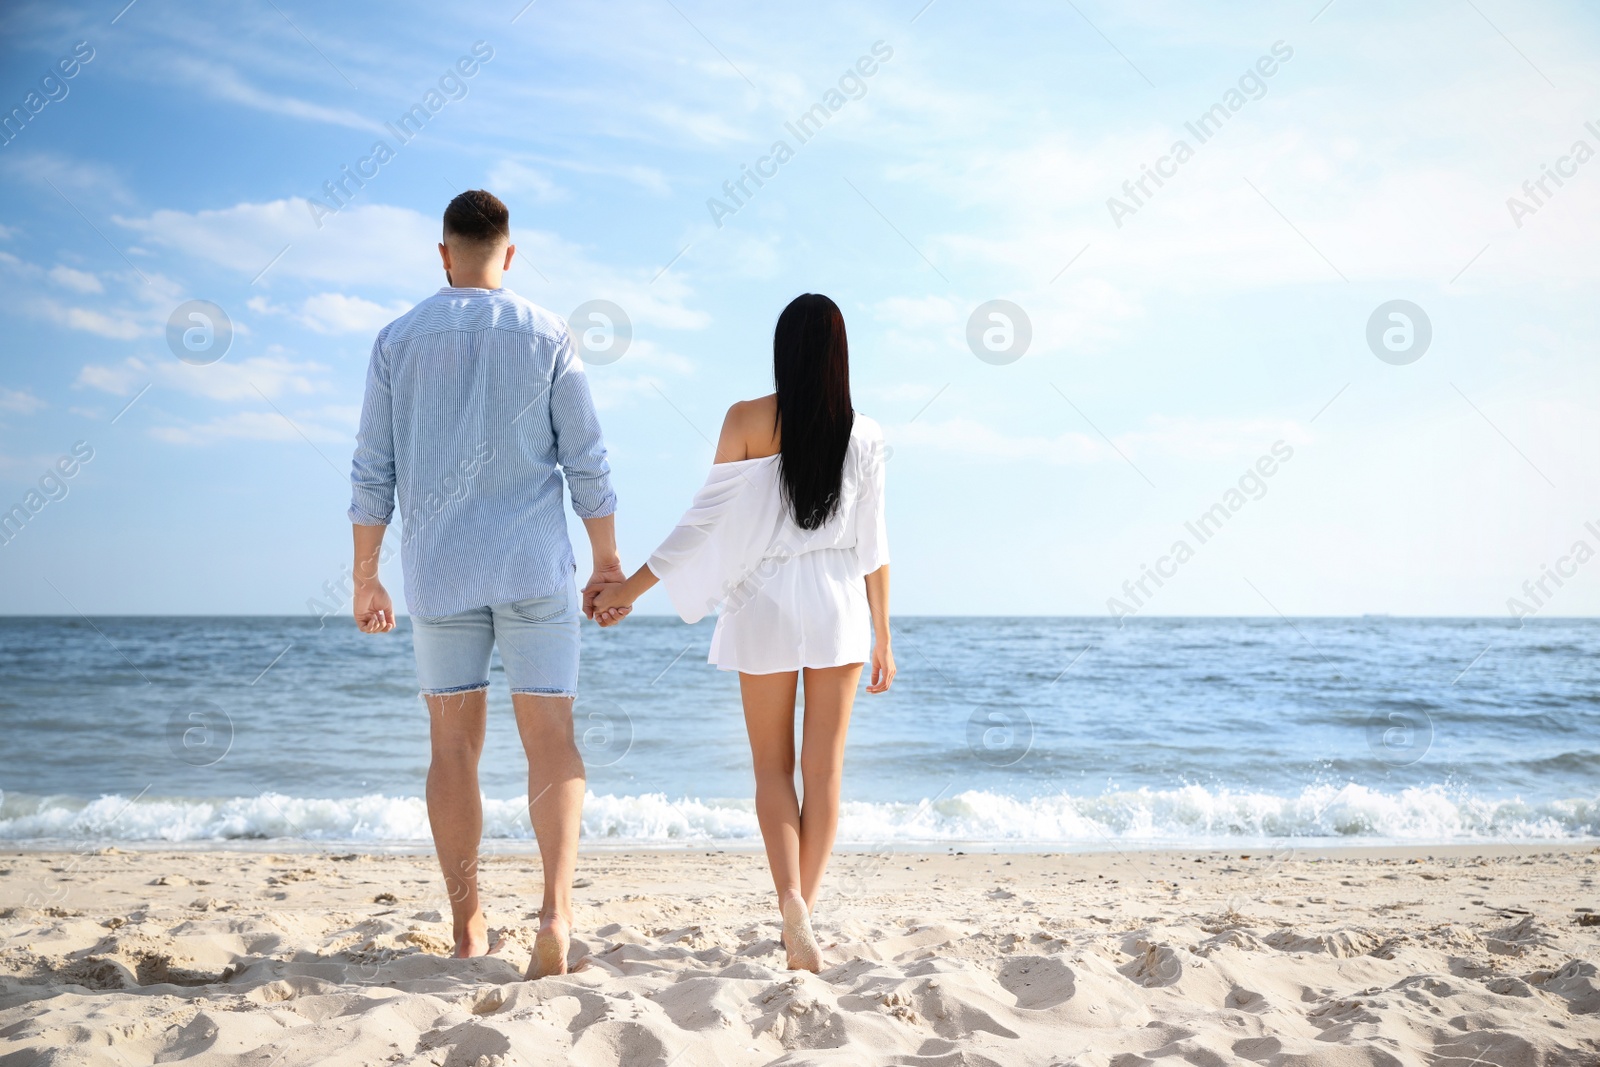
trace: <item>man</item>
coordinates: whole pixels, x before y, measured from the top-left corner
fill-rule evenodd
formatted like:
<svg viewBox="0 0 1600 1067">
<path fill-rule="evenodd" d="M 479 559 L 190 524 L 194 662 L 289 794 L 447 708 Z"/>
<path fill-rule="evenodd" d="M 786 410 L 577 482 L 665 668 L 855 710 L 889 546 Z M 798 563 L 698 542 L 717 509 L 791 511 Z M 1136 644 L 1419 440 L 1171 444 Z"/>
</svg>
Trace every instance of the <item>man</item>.
<svg viewBox="0 0 1600 1067">
<path fill-rule="evenodd" d="M 514 257 L 507 207 L 490 193 L 474 189 L 452 199 L 444 214 L 440 254 L 448 285 L 381 330 L 372 350 L 353 470 L 354 616 L 363 633 L 389 632 L 395 625 L 392 601 L 377 578 L 380 548 L 398 496 L 403 564 L 419 682 L 429 712 L 432 755 L 426 789 L 430 824 L 451 905 L 457 958 L 490 952 L 477 878 L 482 816 L 477 768 L 484 742 L 491 647 L 498 646 L 528 762 L 529 815 L 543 863 L 544 893 L 530 978 L 566 972 L 572 917 L 571 894 L 586 776 L 573 734 L 572 707 L 577 687 L 580 611 L 592 616 L 592 599 L 603 584 L 624 579 L 613 532 L 614 500 L 601 432 L 581 364 L 564 321 L 501 286 Z M 563 508 L 562 475 L 589 537 L 594 571 L 579 603 Z"/>
</svg>

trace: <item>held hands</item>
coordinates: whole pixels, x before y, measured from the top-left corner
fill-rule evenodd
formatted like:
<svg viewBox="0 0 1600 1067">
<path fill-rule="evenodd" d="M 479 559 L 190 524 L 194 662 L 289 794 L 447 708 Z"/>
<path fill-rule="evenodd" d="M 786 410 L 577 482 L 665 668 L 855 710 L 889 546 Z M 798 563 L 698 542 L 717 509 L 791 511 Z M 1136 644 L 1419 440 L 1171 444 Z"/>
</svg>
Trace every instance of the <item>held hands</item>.
<svg viewBox="0 0 1600 1067">
<path fill-rule="evenodd" d="M 353 615 L 362 633 L 380 633 L 392 631 L 396 625 L 393 606 L 390 596 L 379 581 L 373 579 L 366 582 L 357 582 L 352 603 Z"/>
<path fill-rule="evenodd" d="M 633 601 L 628 595 L 623 582 L 604 584 L 598 587 L 593 604 L 592 618 L 603 627 L 614 625 L 631 612 Z"/>
<path fill-rule="evenodd" d="M 598 564 L 583 591 L 583 609 L 585 616 L 603 627 L 614 625 L 631 612 L 631 601 L 619 604 L 618 597 L 627 578 L 619 560 L 606 564 Z M 604 597 L 607 603 L 602 606 L 599 602 Z"/>
<path fill-rule="evenodd" d="M 582 609 L 585 617 L 595 619 L 595 599 L 600 589 L 609 584 L 619 584 L 625 581 L 626 577 L 619 559 L 614 559 L 609 562 L 596 561 L 592 575 L 582 591 Z"/>
<path fill-rule="evenodd" d="M 604 628 L 614 625 L 630 614 L 637 599 L 657 584 L 657 578 L 647 565 L 641 567 L 630 577 L 624 577 L 619 565 L 603 574 L 598 571 L 585 593 L 586 614 Z"/>
</svg>

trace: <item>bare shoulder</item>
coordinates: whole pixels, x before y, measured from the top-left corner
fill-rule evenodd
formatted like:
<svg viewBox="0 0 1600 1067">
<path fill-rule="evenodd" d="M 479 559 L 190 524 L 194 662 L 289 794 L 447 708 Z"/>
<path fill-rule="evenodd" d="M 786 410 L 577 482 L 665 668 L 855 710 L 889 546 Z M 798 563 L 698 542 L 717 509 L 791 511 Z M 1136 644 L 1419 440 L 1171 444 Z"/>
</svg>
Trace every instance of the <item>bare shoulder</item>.
<svg viewBox="0 0 1600 1067">
<path fill-rule="evenodd" d="M 779 441 L 776 430 L 777 418 L 777 406 L 775 393 L 761 398 L 736 402 L 728 409 L 717 448 L 716 462 L 728 462 L 766 457 L 777 453 Z"/>
<path fill-rule="evenodd" d="M 775 393 L 752 399 L 737 401 L 729 408 L 728 414 L 730 418 L 737 418 L 753 425 L 759 424 L 763 419 L 767 424 L 769 429 L 777 414 L 777 398 Z"/>
</svg>

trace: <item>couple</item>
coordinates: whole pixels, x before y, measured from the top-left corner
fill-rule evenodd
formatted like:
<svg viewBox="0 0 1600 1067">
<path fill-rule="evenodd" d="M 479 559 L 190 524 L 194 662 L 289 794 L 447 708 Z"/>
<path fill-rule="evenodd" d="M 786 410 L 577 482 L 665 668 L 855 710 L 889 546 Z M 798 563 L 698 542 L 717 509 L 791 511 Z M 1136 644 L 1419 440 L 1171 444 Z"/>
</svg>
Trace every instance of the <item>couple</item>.
<svg viewBox="0 0 1600 1067">
<path fill-rule="evenodd" d="M 515 253 L 504 203 L 475 189 L 455 197 L 444 212 L 441 257 L 448 285 L 379 332 L 372 351 L 353 466 L 354 616 L 363 633 L 393 631 L 394 608 L 377 575 L 383 538 L 398 501 L 403 565 L 420 689 L 428 707 L 432 753 L 426 790 L 430 824 L 452 909 L 458 958 L 491 951 L 477 880 L 482 813 L 477 770 L 485 735 L 490 654 L 498 646 L 528 764 L 529 815 L 543 863 L 544 894 L 529 978 L 566 972 L 585 771 L 574 737 L 572 711 L 578 683 L 580 613 L 607 627 L 623 620 L 641 594 L 661 581 L 683 620 L 693 622 L 720 607 L 709 662 L 738 672 L 756 779 L 756 807 L 777 894 L 789 967 L 817 971 L 822 957 L 810 921 L 836 832 L 846 731 L 863 664 L 872 663 L 867 692 L 884 692 L 892 684 L 881 430 L 851 408 L 846 333 L 840 310 L 824 295 L 803 294 L 781 312 L 774 335 L 775 395 L 733 404 L 723 426 L 711 473 L 678 526 L 632 577 L 625 576 L 616 547 L 609 465 L 582 365 L 565 322 L 501 286 Z M 594 572 L 579 594 L 563 508 L 562 478 L 590 542 Z M 795 791 L 794 697 L 803 671 L 805 693 L 800 760 L 804 803 Z"/>
</svg>

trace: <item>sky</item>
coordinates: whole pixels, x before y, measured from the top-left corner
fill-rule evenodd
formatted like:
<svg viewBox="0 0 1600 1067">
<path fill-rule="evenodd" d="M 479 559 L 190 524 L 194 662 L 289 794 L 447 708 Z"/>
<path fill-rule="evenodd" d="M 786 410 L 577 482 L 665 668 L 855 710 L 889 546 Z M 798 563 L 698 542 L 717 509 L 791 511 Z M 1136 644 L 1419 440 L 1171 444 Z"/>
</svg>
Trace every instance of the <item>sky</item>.
<svg viewBox="0 0 1600 1067">
<path fill-rule="evenodd" d="M 9 3 L 0 16 L 0 326 L 0 512 L 22 507 L 0 546 L 0 612 L 26 614 L 303 613 L 325 603 L 349 562 L 348 469 L 366 364 L 375 331 L 443 283 L 435 250 L 442 207 L 460 189 L 487 187 L 509 203 L 518 257 L 505 284 L 563 317 L 594 300 L 622 308 L 631 333 L 596 332 L 588 373 L 610 447 L 624 564 L 638 565 L 689 504 L 728 404 L 770 391 L 770 336 L 778 311 L 799 292 L 829 293 L 847 317 L 855 406 L 885 427 L 894 610 L 908 614 L 1185 615 L 1594 615 L 1600 602 L 1600 424 L 1596 412 L 1600 211 L 1600 12 L 1583 3 L 1450 0 L 1206 4 L 1067 2 L 739 5 L 693 0 L 317 5 L 281 0 L 232 5 L 116 0 L 106 3 Z M 207 335 L 188 301 L 220 307 Z M 657 591 L 638 610 L 669 611 Z M 398 559 L 384 577 L 399 599 Z"/>
</svg>

